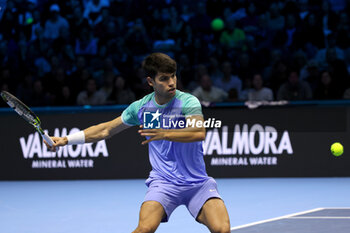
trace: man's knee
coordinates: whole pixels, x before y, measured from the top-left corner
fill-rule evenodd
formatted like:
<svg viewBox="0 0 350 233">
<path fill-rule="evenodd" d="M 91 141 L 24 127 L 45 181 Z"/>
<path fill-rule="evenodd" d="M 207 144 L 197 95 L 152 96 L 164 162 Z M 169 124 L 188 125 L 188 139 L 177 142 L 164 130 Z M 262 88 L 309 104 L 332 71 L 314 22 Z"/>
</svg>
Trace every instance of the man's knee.
<svg viewBox="0 0 350 233">
<path fill-rule="evenodd" d="M 142 225 L 139 225 L 133 233 L 151 233 L 155 232 L 155 231 L 157 227 L 152 226 L 144 224 L 140 224 Z"/>
<path fill-rule="evenodd" d="M 218 222 L 211 225 L 210 230 L 213 233 L 229 233 L 231 232 L 231 228 L 230 223 L 229 221 L 220 221 L 222 222 Z"/>
<path fill-rule="evenodd" d="M 226 223 L 217 224 L 211 227 L 211 229 L 210 229 L 212 233 L 229 233 L 231 232 L 230 228 L 230 224 L 227 222 L 228 223 L 224 222 Z"/>
</svg>

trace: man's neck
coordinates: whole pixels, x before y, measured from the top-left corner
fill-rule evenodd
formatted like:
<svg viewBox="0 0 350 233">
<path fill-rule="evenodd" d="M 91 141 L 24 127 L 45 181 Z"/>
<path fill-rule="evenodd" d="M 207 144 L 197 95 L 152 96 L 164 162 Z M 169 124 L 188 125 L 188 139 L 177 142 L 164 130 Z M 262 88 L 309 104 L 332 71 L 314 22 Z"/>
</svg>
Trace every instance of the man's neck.
<svg viewBox="0 0 350 233">
<path fill-rule="evenodd" d="M 173 97 L 168 98 L 160 96 L 156 94 L 155 95 L 155 100 L 158 105 L 164 105 L 171 101 L 171 100 Z"/>
</svg>

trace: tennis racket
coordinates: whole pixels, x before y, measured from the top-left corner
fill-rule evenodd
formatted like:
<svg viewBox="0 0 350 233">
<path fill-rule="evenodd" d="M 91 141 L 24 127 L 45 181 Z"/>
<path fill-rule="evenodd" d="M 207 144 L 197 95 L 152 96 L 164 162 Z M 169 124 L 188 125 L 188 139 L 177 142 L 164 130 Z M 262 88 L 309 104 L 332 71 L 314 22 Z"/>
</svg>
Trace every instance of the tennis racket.
<svg viewBox="0 0 350 233">
<path fill-rule="evenodd" d="M 41 122 L 39 118 L 31 111 L 31 109 L 13 95 L 5 91 L 1 91 L 1 95 L 4 101 L 15 111 L 30 124 L 34 126 L 35 129 L 39 132 L 42 137 L 50 146 L 54 146 L 54 143 L 50 137 L 42 130 L 41 126 Z"/>
</svg>

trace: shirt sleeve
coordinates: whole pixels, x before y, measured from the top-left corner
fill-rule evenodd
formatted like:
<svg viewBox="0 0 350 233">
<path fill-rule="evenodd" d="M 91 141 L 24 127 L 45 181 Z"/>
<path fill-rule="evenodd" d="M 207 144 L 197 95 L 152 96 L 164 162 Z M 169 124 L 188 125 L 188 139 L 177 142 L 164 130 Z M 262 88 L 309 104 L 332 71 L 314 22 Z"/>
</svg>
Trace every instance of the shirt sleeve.
<svg viewBox="0 0 350 233">
<path fill-rule="evenodd" d="M 201 105 L 199 101 L 195 96 L 191 95 L 189 95 L 184 102 L 183 108 L 182 111 L 185 116 L 198 115 L 203 115 L 202 113 L 202 109 Z"/>
<path fill-rule="evenodd" d="M 124 124 L 131 126 L 140 125 L 140 122 L 138 118 L 138 106 L 139 101 L 135 101 L 126 108 L 122 113 L 121 117 Z"/>
</svg>

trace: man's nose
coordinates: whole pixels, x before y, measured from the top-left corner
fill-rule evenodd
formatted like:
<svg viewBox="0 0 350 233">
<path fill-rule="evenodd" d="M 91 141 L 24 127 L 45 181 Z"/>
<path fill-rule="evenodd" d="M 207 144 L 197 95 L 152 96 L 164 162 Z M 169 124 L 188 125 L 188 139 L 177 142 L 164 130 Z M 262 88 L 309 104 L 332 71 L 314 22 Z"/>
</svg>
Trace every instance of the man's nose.
<svg viewBox="0 0 350 233">
<path fill-rule="evenodd" d="M 170 86 L 174 86 L 175 84 L 175 78 L 170 78 L 169 81 L 168 85 Z"/>
</svg>

